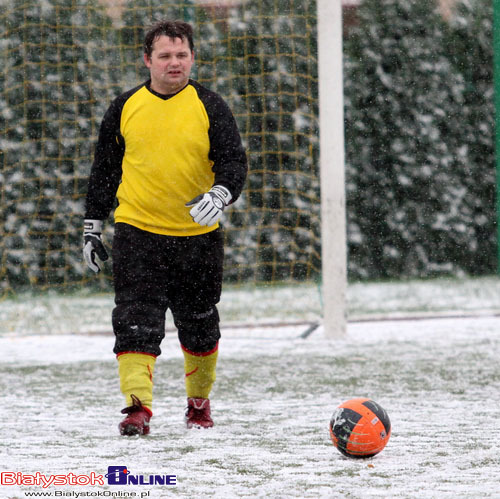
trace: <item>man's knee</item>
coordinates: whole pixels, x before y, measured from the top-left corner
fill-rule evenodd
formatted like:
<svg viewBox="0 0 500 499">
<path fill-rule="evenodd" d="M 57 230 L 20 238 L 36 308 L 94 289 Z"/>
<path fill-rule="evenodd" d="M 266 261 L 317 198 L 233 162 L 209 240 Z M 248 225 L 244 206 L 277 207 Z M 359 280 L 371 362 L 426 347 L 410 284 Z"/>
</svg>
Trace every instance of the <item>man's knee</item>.
<svg viewBox="0 0 500 499">
<path fill-rule="evenodd" d="M 195 353 L 201 353 L 211 351 L 217 344 L 220 338 L 219 319 L 217 308 L 215 306 L 205 312 L 179 315 L 174 314 L 174 322 L 178 330 L 179 340 L 182 346 Z"/>
<path fill-rule="evenodd" d="M 113 311 L 112 316 L 113 328 L 116 338 L 114 353 L 128 352 L 139 352 L 150 353 L 154 355 L 161 355 L 160 345 L 165 335 L 165 310 L 154 305 L 137 302 L 135 303 L 126 303 L 117 305 Z"/>
</svg>

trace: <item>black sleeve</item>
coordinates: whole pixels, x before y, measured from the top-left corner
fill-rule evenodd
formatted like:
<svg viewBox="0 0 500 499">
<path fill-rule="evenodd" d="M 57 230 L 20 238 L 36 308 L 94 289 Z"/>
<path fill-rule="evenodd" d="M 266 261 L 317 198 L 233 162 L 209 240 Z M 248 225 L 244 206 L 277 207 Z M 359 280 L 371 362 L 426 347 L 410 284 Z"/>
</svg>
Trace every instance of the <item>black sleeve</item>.
<svg viewBox="0 0 500 499">
<path fill-rule="evenodd" d="M 112 209 L 122 174 L 122 161 L 125 149 L 123 138 L 120 133 L 120 122 L 121 112 L 124 103 L 123 99 L 118 98 L 111 104 L 102 121 L 101 125 L 93 163 L 89 179 L 86 200 L 85 218 L 103 220 L 107 218 Z"/>
<path fill-rule="evenodd" d="M 228 188 L 232 195 L 232 202 L 236 201 L 240 195 L 246 179 L 248 167 L 246 155 L 235 119 L 226 102 L 217 94 L 206 89 L 198 84 L 194 85 L 206 109 L 210 124 L 209 132 L 210 146 L 209 159 L 214 162 L 213 170 L 215 174 L 214 185 L 222 185 Z"/>
</svg>

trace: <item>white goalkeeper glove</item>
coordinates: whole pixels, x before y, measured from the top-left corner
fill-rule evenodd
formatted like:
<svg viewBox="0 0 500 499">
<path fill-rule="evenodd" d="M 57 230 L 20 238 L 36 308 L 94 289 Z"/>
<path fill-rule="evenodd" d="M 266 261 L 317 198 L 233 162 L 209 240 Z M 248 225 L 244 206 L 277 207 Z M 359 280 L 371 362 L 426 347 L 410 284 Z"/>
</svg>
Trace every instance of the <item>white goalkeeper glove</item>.
<svg viewBox="0 0 500 499">
<path fill-rule="evenodd" d="M 90 269 L 96 273 L 98 273 L 101 269 L 96 260 L 96 256 L 102 261 L 106 261 L 108 258 L 108 254 L 102 242 L 101 235 L 103 222 L 99 220 L 84 219 L 84 240 L 83 255 L 87 265 Z"/>
<path fill-rule="evenodd" d="M 191 207 L 190 214 L 194 221 L 200 225 L 205 226 L 212 226 L 219 220 L 226 206 L 230 203 L 232 196 L 230 192 L 226 187 L 219 185 L 215 185 L 208 192 L 199 195 L 184 205 L 187 207 Z"/>
</svg>

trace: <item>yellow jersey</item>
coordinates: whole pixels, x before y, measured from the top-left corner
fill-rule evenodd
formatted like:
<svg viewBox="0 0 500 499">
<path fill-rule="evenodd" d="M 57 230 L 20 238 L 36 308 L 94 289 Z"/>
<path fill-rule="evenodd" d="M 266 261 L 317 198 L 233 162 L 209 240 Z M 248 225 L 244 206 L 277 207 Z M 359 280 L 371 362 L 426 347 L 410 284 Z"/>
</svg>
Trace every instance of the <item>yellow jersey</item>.
<svg viewBox="0 0 500 499">
<path fill-rule="evenodd" d="M 216 229 L 219 224 L 209 227 L 201 226 L 193 221 L 185 204 L 198 195 L 208 191 L 214 185 L 224 185 L 231 193 L 233 202 L 239 197 L 246 177 L 247 169 L 246 156 L 234 117 L 221 97 L 190 79 L 188 84 L 176 94 L 167 96 L 158 94 L 151 89 L 149 81 L 123 94 L 114 100 L 103 118 L 88 187 L 85 219 L 107 219 L 116 197 L 118 204 L 115 211 L 115 222 L 122 222 L 150 232 L 172 236 L 190 236 L 203 234 Z"/>
</svg>

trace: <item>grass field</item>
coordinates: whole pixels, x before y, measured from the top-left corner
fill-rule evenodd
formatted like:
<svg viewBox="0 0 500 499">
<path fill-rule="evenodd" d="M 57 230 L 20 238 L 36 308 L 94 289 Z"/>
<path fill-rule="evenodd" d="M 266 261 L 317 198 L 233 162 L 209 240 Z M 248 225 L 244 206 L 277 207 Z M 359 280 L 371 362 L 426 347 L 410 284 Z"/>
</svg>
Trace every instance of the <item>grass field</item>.
<svg viewBox="0 0 500 499">
<path fill-rule="evenodd" d="M 308 323 L 319 319 L 318 291 L 314 286 L 257 290 L 228 290 L 220 313 L 230 326 L 223 329 L 217 382 L 212 395 L 215 426 L 212 430 L 186 430 L 183 425 L 184 399 L 182 361 L 175 333 L 168 332 L 156 367 L 154 415 L 150 437 L 120 438 L 117 429 L 123 402 L 119 392 L 115 359 L 111 353 L 113 338 L 109 334 L 109 312 L 113 302 L 110 296 L 26 297 L 0 302 L 0 317 L 3 329 L 0 333 L 0 398 L 4 412 L 0 429 L 0 471 L 28 475 L 106 475 L 109 466 L 126 466 L 132 475 L 176 475 L 177 485 L 103 485 L 30 486 L 0 485 L 1 498 L 24 498 L 31 494 L 44 494 L 48 497 L 305 497 L 378 497 L 459 498 L 500 497 L 500 425 L 498 421 L 500 397 L 499 287 L 496 278 L 466 281 L 438 281 L 352 285 L 349 289 L 349 323 L 346 336 L 338 341 L 325 338 L 321 326 L 305 339 L 300 337 Z M 344 458 L 331 444 L 328 433 L 328 420 L 338 403 L 356 396 L 370 396 L 388 411 L 394 430 L 385 451 L 368 461 Z"/>
</svg>

